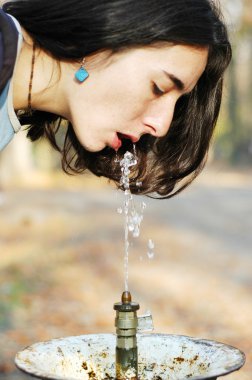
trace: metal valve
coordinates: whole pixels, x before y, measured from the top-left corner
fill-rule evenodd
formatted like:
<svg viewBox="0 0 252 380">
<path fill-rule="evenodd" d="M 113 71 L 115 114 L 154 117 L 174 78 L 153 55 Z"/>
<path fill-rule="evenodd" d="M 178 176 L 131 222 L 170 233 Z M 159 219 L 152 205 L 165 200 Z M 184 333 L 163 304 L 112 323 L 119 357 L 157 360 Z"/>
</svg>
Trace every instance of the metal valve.
<svg viewBox="0 0 252 380">
<path fill-rule="evenodd" d="M 122 295 L 121 302 L 114 304 L 114 308 L 116 312 L 115 324 L 117 337 L 116 346 L 116 380 L 133 380 L 137 379 L 138 375 L 138 363 L 137 340 L 136 336 L 138 324 L 137 311 L 139 308 L 139 303 L 132 303 L 130 292 L 125 291 Z"/>
</svg>

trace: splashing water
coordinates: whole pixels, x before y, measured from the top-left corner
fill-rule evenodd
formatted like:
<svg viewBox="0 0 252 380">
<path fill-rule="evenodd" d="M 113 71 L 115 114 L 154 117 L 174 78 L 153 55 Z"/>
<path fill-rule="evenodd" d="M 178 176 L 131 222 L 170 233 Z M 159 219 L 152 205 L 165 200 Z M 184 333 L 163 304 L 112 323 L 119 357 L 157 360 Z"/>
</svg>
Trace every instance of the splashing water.
<svg viewBox="0 0 252 380">
<path fill-rule="evenodd" d="M 148 242 L 148 248 L 147 255 L 149 259 L 153 259 L 155 254 L 154 251 L 154 247 L 155 247 L 154 243 L 152 239 L 149 239 Z"/>
<path fill-rule="evenodd" d="M 133 145 L 133 154 L 127 151 L 124 155 L 123 159 L 119 160 L 117 156 L 115 162 L 119 162 L 120 164 L 122 174 L 121 177 L 120 184 L 124 190 L 124 202 L 123 207 L 118 207 L 117 210 L 118 214 L 124 214 L 124 275 L 125 291 L 128 291 L 129 267 L 129 255 L 130 237 L 137 238 L 140 234 L 140 227 L 143 220 L 143 214 L 146 207 L 146 203 L 142 202 L 136 206 L 135 199 L 133 195 L 130 190 L 130 179 L 131 169 L 138 163 L 137 158 L 135 145 Z M 154 259 L 154 243 L 150 238 L 148 241 L 148 248 L 147 255 L 149 259 Z M 137 181 L 136 186 L 140 188 L 142 185 L 142 181 Z M 141 255 L 140 259 L 142 262 L 143 258 Z"/>
<path fill-rule="evenodd" d="M 131 168 L 137 164 L 137 159 L 134 147 L 133 154 L 127 151 L 124 155 L 123 159 L 120 161 L 120 165 L 122 174 L 120 184 L 124 190 L 124 204 L 123 208 L 118 208 L 117 211 L 121 215 L 124 211 L 125 221 L 125 232 L 124 237 L 125 245 L 124 268 L 124 272 L 125 280 L 124 278 L 125 286 L 125 291 L 128 291 L 128 280 L 129 274 L 128 270 L 129 262 L 129 236 L 131 235 L 135 238 L 139 237 L 140 233 L 140 226 L 143 219 L 143 212 L 146 207 L 146 205 L 143 201 L 140 208 L 140 212 L 138 212 L 135 206 L 134 198 L 130 190 L 130 178 Z"/>
</svg>

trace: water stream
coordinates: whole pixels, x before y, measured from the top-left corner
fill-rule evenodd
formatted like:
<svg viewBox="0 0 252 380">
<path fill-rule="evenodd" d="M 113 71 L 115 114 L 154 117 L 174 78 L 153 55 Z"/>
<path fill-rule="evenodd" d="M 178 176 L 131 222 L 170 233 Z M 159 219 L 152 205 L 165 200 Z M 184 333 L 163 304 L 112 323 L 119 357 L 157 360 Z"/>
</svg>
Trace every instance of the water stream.
<svg viewBox="0 0 252 380">
<path fill-rule="evenodd" d="M 130 190 L 130 178 L 131 170 L 137 163 L 137 157 L 135 147 L 133 149 L 133 154 L 127 151 L 124 155 L 123 159 L 119 161 L 121 169 L 122 174 L 120 184 L 124 190 L 124 202 L 123 207 L 118 208 L 117 212 L 124 215 L 124 283 L 125 291 L 129 291 L 128 281 L 129 283 L 129 257 L 130 235 L 134 238 L 139 237 L 140 233 L 140 227 L 143 220 L 143 213 L 146 207 L 145 202 L 141 202 L 139 206 L 136 202 L 134 196 Z M 153 241 L 149 238 L 147 255 L 151 260 L 154 256 L 154 245 Z M 140 187 L 142 182 L 137 182 L 136 185 Z"/>
</svg>

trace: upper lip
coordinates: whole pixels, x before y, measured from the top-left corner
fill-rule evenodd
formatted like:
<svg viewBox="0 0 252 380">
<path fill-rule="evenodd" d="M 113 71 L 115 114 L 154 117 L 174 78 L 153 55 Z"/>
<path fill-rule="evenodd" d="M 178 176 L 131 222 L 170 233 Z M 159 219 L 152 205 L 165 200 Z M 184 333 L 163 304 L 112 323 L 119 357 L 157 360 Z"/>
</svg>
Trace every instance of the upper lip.
<svg viewBox="0 0 252 380">
<path fill-rule="evenodd" d="M 119 133 L 118 134 L 119 138 L 122 139 L 129 139 L 133 142 L 131 143 L 135 143 L 139 141 L 139 137 L 134 136 L 129 134 Z"/>
</svg>

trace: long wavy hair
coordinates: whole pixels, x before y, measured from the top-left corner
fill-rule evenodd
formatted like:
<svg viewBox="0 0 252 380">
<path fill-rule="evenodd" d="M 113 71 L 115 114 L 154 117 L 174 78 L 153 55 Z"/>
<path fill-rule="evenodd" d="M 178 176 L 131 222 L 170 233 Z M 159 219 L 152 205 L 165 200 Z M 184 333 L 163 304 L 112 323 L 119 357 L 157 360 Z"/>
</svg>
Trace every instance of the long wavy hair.
<svg viewBox="0 0 252 380">
<path fill-rule="evenodd" d="M 36 45 L 53 56 L 56 60 L 81 61 L 83 57 L 101 50 L 109 49 L 112 54 L 124 49 L 154 45 L 159 42 L 167 42 L 195 47 L 209 47 L 209 55 L 206 68 L 194 89 L 188 94 L 181 97 L 176 104 L 173 120 L 166 137 L 156 138 L 144 135 L 136 145 L 138 163 L 132 175 L 131 190 L 138 193 L 154 195 L 163 198 L 171 197 L 187 187 L 203 168 L 219 112 L 221 102 L 224 72 L 230 62 L 232 53 L 225 25 L 219 8 L 214 1 L 207 0 L 83 0 L 15 0 L 4 4 L 3 9 L 16 18 L 32 37 Z M 98 176 L 104 176 L 115 181 L 119 187 L 121 172 L 112 148 L 106 148 L 99 152 L 88 152 L 78 141 L 72 126 L 69 122 L 63 143 L 59 144 L 57 136 L 62 120 L 58 115 L 34 110 L 31 116 L 24 113 L 20 118 L 21 124 L 29 124 L 28 137 L 34 141 L 44 136 L 48 138 L 53 147 L 62 153 L 62 168 L 69 173 L 81 173 L 87 169 Z M 117 154 L 120 160 L 126 150 L 132 150 L 132 144 L 126 139 Z M 142 181 L 142 187 L 135 186 L 136 181 Z"/>
</svg>

